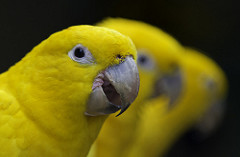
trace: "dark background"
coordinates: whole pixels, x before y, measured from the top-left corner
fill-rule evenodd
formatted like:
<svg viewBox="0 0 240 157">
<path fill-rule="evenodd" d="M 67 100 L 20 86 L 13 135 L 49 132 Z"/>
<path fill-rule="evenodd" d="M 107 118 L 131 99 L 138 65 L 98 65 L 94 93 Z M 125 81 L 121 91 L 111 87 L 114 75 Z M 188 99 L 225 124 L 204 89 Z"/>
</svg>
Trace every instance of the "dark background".
<svg viewBox="0 0 240 157">
<path fill-rule="evenodd" d="M 141 20 L 157 26 L 168 32 L 179 40 L 182 44 L 194 47 L 204 51 L 215 60 L 224 70 L 228 77 L 230 90 L 227 103 L 228 105 L 227 112 L 223 123 L 218 131 L 208 139 L 198 144 L 191 143 L 184 137 L 176 143 L 167 156 L 170 157 L 235 157 L 240 156 L 240 126 L 239 122 L 240 118 L 239 95 L 240 66 L 239 65 L 240 59 L 239 54 L 240 42 L 239 38 L 240 18 L 240 10 L 236 0 L 154 0 L 117 0 L 113 1 L 101 0 L 83 0 L 75 1 L 51 0 L 47 1 L 41 0 L 36 1 L 28 0 L 18 1 L 0 0 L 0 7 L 0 72 L 7 70 L 7 68 L 19 60 L 36 45 L 52 33 L 72 25 L 85 24 L 93 24 L 101 20 L 105 17 L 122 17 Z"/>
</svg>

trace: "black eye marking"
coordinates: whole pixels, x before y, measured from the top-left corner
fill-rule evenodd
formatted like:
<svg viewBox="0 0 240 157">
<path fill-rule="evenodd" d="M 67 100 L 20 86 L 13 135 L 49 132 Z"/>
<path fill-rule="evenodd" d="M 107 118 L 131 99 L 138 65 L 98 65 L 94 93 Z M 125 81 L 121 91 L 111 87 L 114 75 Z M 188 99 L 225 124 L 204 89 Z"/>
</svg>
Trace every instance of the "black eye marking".
<svg viewBox="0 0 240 157">
<path fill-rule="evenodd" d="M 77 58 L 81 58 L 85 56 L 85 54 L 84 50 L 80 47 L 79 47 L 74 50 L 74 54 Z"/>
<path fill-rule="evenodd" d="M 118 59 L 122 59 L 122 57 L 119 53 L 117 56 Z"/>
<path fill-rule="evenodd" d="M 153 58 L 149 55 L 148 56 L 147 52 L 143 51 L 138 51 L 138 55 L 137 62 L 138 66 L 146 70 L 153 70 L 156 66 L 154 65 L 156 65 Z"/>
<path fill-rule="evenodd" d="M 145 64 L 147 61 L 148 60 L 146 56 L 142 55 L 138 57 L 138 62 L 141 64 Z"/>
<path fill-rule="evenodd" d="M 206 77 L 204 81 L 205 81 L 205 85 L 206 85 L 208 89 L 213 90 L 217 88 L 217 84 L 216 83 L 213 79 Z"/>
</svg>

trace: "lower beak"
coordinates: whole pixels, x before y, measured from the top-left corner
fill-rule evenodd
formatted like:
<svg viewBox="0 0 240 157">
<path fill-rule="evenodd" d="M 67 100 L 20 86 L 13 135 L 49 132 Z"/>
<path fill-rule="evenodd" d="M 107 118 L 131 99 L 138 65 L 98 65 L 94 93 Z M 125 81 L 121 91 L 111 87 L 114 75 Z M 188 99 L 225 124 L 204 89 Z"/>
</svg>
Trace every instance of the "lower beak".
<svg viewBox="0 0 240 157">
<path fill-rule="evenodd" d="M 139 75 L 136 63 L 131 56 L 127 56 L 125 61 L 117 65 L 109 67 L 95 78 L 95 83 L 97 82 L 98 85 L 93 85 L 93 90 L 90 95 L 85 114 L 88 115 L 93 116 L 109 114 L 113 113 L 121 109 L 120 113 L 117 116 L 123 113 L 130 105 L 134 101 L 138 94 L 139 86 Z"/>
</svg>

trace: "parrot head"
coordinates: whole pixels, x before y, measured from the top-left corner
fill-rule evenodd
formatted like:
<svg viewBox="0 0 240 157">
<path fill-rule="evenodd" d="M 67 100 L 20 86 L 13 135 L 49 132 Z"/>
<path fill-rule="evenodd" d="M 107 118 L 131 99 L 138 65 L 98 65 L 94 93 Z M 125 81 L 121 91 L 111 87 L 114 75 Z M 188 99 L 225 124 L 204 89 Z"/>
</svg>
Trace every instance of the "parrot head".
<svg viewBox="0 0 240 157">
<path fill-rule="evenodd" d="M 137 57 L 134 46 L 130 39 L 115 31 L 104 28 L 89 26 L 74 26 L 52 35 L 38 46 L 34 48 L 32 52 L 23 59 L 24 62 L 31 62 L 35 67 L 39 76 L 44 75 L 42 77 L 55 79 L 56 82 L 65 82 L 66 84 L 65 90 L 67 91 L 67 86 L 74 86 L 74 90 L 79 91 L 77 92 L 79 99 L 81 98 L 81 92 L 90 96 L 86 103 L 83 99 L 79 100 L 87 104 L 85 114 L 95 116 L 113 113 L 121 109 L 121 113 L 126 110 L 136 97 L 138 92 L 139 82 L 138 70 L 135 61 Z M 50 83 L 58 84 L 53 82 L 50 79 L 47 84 L 43 86 L 54 85 Z M 75 91 L 71 91 L 69 94 L 73 96 Z M 55 87 L 53 86 L 48 88 L 50 89 Z"/>
<path fill-rule="evenodd" d="M 138 99 L 137 100 L 148 98 L 155 98 L 164 95 L 170 98 L 169 108 L 176 101 L 180 94 L 183 86 L 181 69 L 179 68 L 178 61 L 182 51 L 182 46 L 172 37 L 158 28 L 145 23 L 139 21 L 131 20 L 120 18 L 109 18 L 101 22 L 97 25 L 114 29 L 130 37 L 134 43 L 137 49 L 138 53 L 138 60 L 137 60 L 141 81 L 144 86 L 141 86 Z"/>
<path fill-rule="evenodd" d="M 191 82 L 191 87 L 197 91 L 200 98 L 202 95 L 202 100 L 206 101 L 200 106 L 198 106 L 201 114 L 197 122 L 193 127 L 187 134 L 188 139 L 192 142 L 198 142 L 203 140 L 210 136 L 217 128 L 221 122 L 225 112 L 226 104 L 227 88 L 227 80 L 225 75 L 221 68 L 217 64 L 217 63 L 208 57 L 196 50 L 188 47 L 185 47 L 185 56 L 184 61 L 188 67 L 194 67 L 193 69 L 189 68 L 188 72 L 189 76 L 186 76 L 189 78 L 189 82 Z"/>
<path fill-rule="evenodd" d="M 9 80 L 12 92 L 17 98 L 26 114 L 37 122 L 36 123 L 50 132 L 55 131 L 55 134 L 65 134 L 61 137 L 67 137 L 71 131 L 78 130 L 77 128 L 80 124 L 82 127 L 91 123 L 90 129 L 99 130 L 106 116 L 99 116 L 109 114 L 121 110 L 120 114 L 125 111 L 137 96 L 139 87 L 139 76 L 136 63 L 137 55 L 136 49 L 130 38 L 125 36 L 114 30 L 95 26 L 81 25 L 83 26 L 73 26 L 55 33 L 35 47 L 19 62 L 8 71 Z M 97 126 L 97 129 L 95 129 L 94 120 L 101 119 Z M 97 118 L 90 118 L 95 115 Z M 93 140 L 96 134 L 94 132 Z"/>
</svg>

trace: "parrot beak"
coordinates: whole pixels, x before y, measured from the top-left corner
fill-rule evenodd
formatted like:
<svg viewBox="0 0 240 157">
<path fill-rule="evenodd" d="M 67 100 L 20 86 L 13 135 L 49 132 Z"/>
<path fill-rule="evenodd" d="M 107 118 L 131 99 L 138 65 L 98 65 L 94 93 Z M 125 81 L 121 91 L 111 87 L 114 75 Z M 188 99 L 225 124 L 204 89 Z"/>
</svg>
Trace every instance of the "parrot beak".
<svg viewBox="0 0 240 157">
<path fill-rule="evenodd" d="M 97 75 L 93 84 L 92 92 L 90 95 L 85 113 L 86 115 L 95 116 L 109 114 L 114 113 L 120 109 L 121 109 L 120 113 L 116 116 L 118 116 L 123 113 L 130 105 L 134 101 L 138 94 L 139 86 L 139 75 L 136 63 L 131 56 L 127 56 L 123 62 L 117 65 L 109 67 L 104 71 Z"/>
<path fill-rule="evenodd" d="M 182 91 L 183 86 L 183 82 L 182 71 L 179 69 L 177 69 L 177 70 L 170 74 L 159 77 L 159 79 L 157 79 L 155 86 L 155 91 L 153 97 L 157 97 L 161 95 L 166 95 L 170 100 L 168 106 L 169 104 L 169 108 L 172 108 L 176 103 L 175 103 L 176 101 L 179 97 Z"/>
<path fill-rule="evenodd" d="M 217 100 L 213 103 L 212 103 L 210 107 L 208 108 L 191 130 L 188 131 L 187 136 L 188 140 L 189 140 L 192 142 L 200 142 L 204 140 L 210 136 L 210 135 L 216 131 L 222 122 L 225 114 L 226 108 L 226 101 L 224 100 Z M 188 136 L 189 135 L 191 136 Z"/>
</svg>

